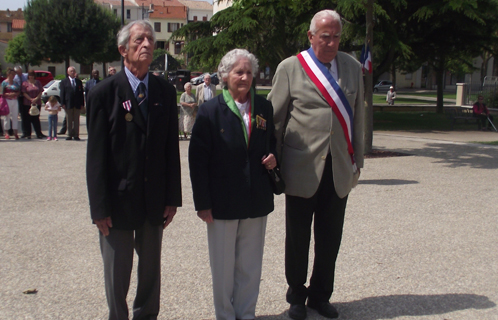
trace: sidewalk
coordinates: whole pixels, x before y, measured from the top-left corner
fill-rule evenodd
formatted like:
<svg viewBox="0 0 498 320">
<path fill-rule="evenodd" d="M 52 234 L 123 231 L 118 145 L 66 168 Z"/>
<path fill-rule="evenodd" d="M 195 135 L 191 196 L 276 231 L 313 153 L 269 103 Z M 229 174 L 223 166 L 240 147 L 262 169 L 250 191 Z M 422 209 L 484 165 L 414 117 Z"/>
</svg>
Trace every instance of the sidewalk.
<svg viewBox="0 0 498 320">
<path fill-rule="evenodd" d="M 343 241 L 337 264 L 335 291 L 331 300 L 338 309 L 342 319 L 367 320 L 387 319 L 426 320 L 498 320 L 498 224 L 496 204 L 498 197 L 498 147 L 468 143 L 472 141 L 498 141 L 498 134 L 491 132 L 456 132 L 374 132 L 374 148 L 404 153 L 410 156 L 366 159 L 359 185 L 351 192 L 346 213 Z M 107 314 L 100 252 L 96 227 L 90 221 L 85 179 L 86 131 L 82 116 L 81 141 L 48 142 L 43 140 L 0 141 L 2 192 L 0 196 L 0 275 L 0 319 L 105 319 Z M 161 310 L 158 319 L 214 319 L 205 224 L 195 215 L 189 178 L 187 153 L 189 141 L 180 141 L 183 193 L 183 206 L 164 233 L 163 250 Z M 261 287 L 257 310 L 257 320 L 285 320 L 288 306 L 285 301 L 286 283 L 284 273 L 284 241 L 285 235 L 284 196 L 276 196 L 275 211 L 269 216 L 267 230 Z M 129 296 L 130 308 L 136 288 L 136 277 L 134 273 Z M 311 309 L 308 313 L 308 320 L 325 320 Z M 24 295 L 23 290 L 37 288 L 38 294 Z"/>
</svg>

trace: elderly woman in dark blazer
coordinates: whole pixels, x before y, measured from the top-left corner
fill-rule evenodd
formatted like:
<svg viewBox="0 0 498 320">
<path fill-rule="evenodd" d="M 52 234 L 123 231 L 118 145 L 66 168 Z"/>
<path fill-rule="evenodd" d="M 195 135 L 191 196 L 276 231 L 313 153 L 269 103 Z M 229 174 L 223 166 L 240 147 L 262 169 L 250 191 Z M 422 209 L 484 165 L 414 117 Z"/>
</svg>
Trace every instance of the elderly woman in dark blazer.
<svg viewBox="0 0 498 320">
<path fill-rule="evenodd" d="M 267 171 L 276 167 L 273 110 L 270 102 L 259 96 L 255 95 L 251 85 L 258 68 L 257 58 L 244 49 L 234 49 L 223 57 L 218 68 L 218 75 L 224 92 L 200 106 L 193 129 L 189 150 L 189 163 L 195 208 L 199 217 L 207 223 L 208 244 L 213 285 L 214 306 L 217 320 L 254 319 L 260 281 L 267 216 L 274 209 L 272 188 Z"/>
</svg>

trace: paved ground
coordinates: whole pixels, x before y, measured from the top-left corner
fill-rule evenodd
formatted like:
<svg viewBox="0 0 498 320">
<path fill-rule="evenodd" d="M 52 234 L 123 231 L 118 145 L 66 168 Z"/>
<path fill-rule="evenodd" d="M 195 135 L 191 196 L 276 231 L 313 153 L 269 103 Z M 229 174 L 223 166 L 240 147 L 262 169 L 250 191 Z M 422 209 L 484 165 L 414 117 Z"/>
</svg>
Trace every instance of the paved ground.
<svg viewBox="0 0 498 320">
<path fill-rule="evenodd" d="M 468 143 L 472 141 L 498 140 L 497 132 L 375 132 L 373 147 L 409 154 L 409 156 L 366 160 L 360 183 L 350 195 L 343 243 L 338 260 L 336 288 L 332 300 L 341 314 L 340 319 L 370 320 L 383 319 L 460 320 L 477 319 L 498 320 L 498 224 L 497 213 L 498 147 Z M 82 141 L 0 140 L 0 173 L 2 190 L 0 197 L 0 319 L 106 319 L 106 308 L 101 261 L 96 228 L 90 223 L 85 182 L 85 159 L 86 137 L 82 127 Z M 188 141 L 180 141 L 182 163 L 184 204 L 165 233 L 163 255 L 163 275 L 160 319 L 214 319 L 205 226 L 196 216 L 193 208 L 187 161 Z M 258 320 L 286 320 L 284 262 L 284 196 L 277 196 L 276 210 L 269 216 L 261 288 L 257 310 Z M 310 310 L 308 320 L 325 319 Z M 21 292 L 35 287 L 39 293 L 27 295 Z M 134 276 L 130 295 L 130 306 L 136 283 Z"/>
</svg>

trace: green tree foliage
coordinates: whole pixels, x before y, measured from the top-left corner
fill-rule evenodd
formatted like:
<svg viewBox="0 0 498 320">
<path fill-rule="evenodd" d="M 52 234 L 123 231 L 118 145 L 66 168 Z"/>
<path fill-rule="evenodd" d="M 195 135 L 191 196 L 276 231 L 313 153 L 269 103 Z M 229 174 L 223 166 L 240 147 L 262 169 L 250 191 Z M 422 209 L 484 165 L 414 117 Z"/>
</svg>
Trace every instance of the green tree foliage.
<svg viewBox="0 0 498 320">
<path fill-rule="evenodd" d="M 9 40 L 8 46 L 5 53 L 5 60 L 10 63 L 15 64 L 20 64 L 24 66 L 25 70 L 28 70 L 29 65 L 39 65 L 42 60 L 42 56 L 38 53 L 28 53 L 25 49 L 25 45 L 24 45 L 26 37 L 25 32 L 19 34 L 10 41 Z"/>
<path fill-rule="evenodd" d="M 116 43 L 116 35 L 120 26 L 118 19 L 109 11 L 90 0 L 33 0 L 28 2 L 24 12 L 26 23 L 25 31 L 26 35 L 26 51 L 35 52 L 54 62 L 61 62 L 66 61 L 66 66 L 69 66 L 69 57 L 80 63 L 87 64 L 95 62 L 109 62 L 119 59 L 119 54 Z"/>
</svg>

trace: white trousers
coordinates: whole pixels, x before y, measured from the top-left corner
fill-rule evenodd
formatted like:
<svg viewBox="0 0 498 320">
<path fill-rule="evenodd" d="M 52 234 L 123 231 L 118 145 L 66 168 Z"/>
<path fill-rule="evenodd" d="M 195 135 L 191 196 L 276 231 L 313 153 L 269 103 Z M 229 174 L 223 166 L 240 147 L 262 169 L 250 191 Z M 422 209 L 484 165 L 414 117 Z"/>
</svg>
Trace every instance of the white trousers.
<svg viewBox="0 0 498 320">
<path fill-rule="evenodd" d="M 207 225 L 210 262 L 213 285 L 213 294 L 216 318 L 218 320 L 254 319 L 257 300 L 259 293 L 267 216 L 253 219 L 233 220 L 217 220 Z"/>
<path fill-rule="evenodd" d="M 9 107 L 10 112 L 9 115 L 6 115 L 4 121 L 4 130 L 8 130 L 11 129 L 10 120 L 12 120 L 12 129 L 17 131 L 18 127 L 18 119 L 19 109 L 17 97 L 16 99 L 9 100 L 11 99 L 6 99 L 7 102 Z"/>
</svg>

